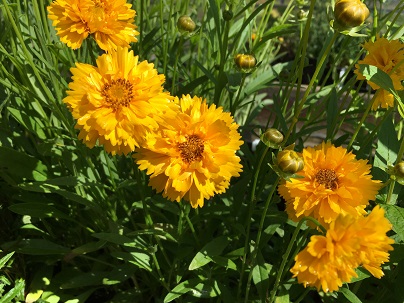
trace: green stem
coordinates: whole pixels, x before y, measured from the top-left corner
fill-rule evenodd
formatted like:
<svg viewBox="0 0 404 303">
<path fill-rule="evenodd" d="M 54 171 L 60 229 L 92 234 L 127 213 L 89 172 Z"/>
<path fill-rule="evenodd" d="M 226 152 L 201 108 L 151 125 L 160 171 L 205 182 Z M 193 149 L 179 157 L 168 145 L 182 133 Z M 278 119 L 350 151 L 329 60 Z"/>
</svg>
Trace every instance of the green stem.
<svg viewBox="0 0 404 303">
<path fill-rule="evenodd" d="M 299 54 L 301 54 L 300 59 L 298 73 L 297 72 L 298 77 L 298 81 L 296 91 L 296 99 L 294 100 L 299 100 L 301 86 L 304 66 L 305 62 L 306 55 L 308 43 L 309 34 L 311 23 L 313 12 L 314 12 L 315 0 L 312 0 L 310 4 L 309 12 L 307 16 L 307 20 L 305 26 L 303 34 L 301 39 L 301 43 L 298 46 L 302 48 L 301 53 L 299 50 Z M 295 105 L 295 113 L 298 109 L 298 102 L 296 102 Z M 315 77 L 312 78 L 315 79 Z M 293 128 L 292 126 L 291 129 Z"/>
<path fill-rule="evenodd" d="M 217 106 L 221 105 L 220 103 L 221 97 L 220 99 L 223 89 L 227 83 L 227 79 L 224 70 L 225 64 L 227 57 L 228 39 L 230 27 L 229 22 L 225 22 L 225 26 L 223 34 L 223 41 L 222 43 L 219 35 L 219 39 L 220 55 L 219 70 L 217 84 L 215 87 L 214 98 L 214 102 Z"/>
<path fill-rule="evenodd" d="M 352 136 L 350 141 L 347 146 L 347 150 L 350 150 L 354 141 L 360 130 L 363 124 L 366 119 L 371 108 L 376 97 L 379 92 L 379 90 L 377 90 L 372 99 L 369 103 L 363 115 Z"/>
<path fill-rule="evenodd" d="M 316 69 L 310 82 L 309 83 L 307 88 L 296 110 L 292 119 L 292 121 L 287 133 L 286 134 L 283 142 L 286 144 L 287 141 L 298 120 L 298 118 L 311 91 L 319 73 L 331 49 L 331 48 L 335 41 L 338 35 L 338 32 L 334 32 L 333 36 L 331 40 L 323 54 L 317 65 Z"/>
<path fill-rule="evenodd" d="M 175 58 L 175 62 L 173 67 L 172 82 L 171 93 L 172 95 L 176 95 L 176 93 L 175 89 L 177 86 L 175 80 L 176 82 L 177 67 L 181 51 L 182 51 L 183 42 L 184 40 L 183 35 L 181 35 L 180 38 Z"/>
<path fill-rule="evenodd" d="M 271 190 L 265 203 L 264 209 L 261 218 L 257 235 L 251 260 L 251 267 L 254 268 L 261 238 L 264 224 L 266 217 L 267 212 L 274 193 L 275 193 L 280 178 L 279 176 L 273 184 Z M 245 303 L 247 303 L 248 302 L 248 298 L 251 285 L 252 273 L 253 271 L 251 270 L 248 277 L 247 281 L 247 285 L 245 297 Z"/>
<path fill-rule="evenodd" d="M 249 207 L 249 212 L 247 218 L 246 238 L 245 238 L 243 258 L 242 261 L 242 265 L 239 282 L 237 296 L 237 302 L 240 299 L 242 282 L 245 271 L 247 255 L 248 246 L 249 242 L 249 233 L 251 225 L 251 219 L 253 210 L 255 206 L 256 200 L 255 193 L 259 174 L 262 163 L 270 147 L 266 147 L 260 159 L 254 176 L 253 183 L 251 191 Z"/>
<path fill-rule="evenodd" d="M 239 102 L 240 97 L 242 89 L 244 85 L 247 74 L 245 73 L 242 74 L 242 79 L 240 85 L 238 89 L 236 98 L 233 106 L 231 99 L 230 102 L 230 111 L 232 116 L 236 115 L 235 114 L 235 110 L 238 108 Z"/>
<path fill-rule="evenodd" d="M 280 283 L 281 278 L 283 275 L 284 270 L 291 251 L 296 240 L 298 234 L 300 230 L 303 223 L 307 220 L 311 221 L 321 228 L 324 232 L 325 231 L 324 227 L 323 227 L 314 219 L 310 217 L 306 217 L 301 220 L 298 223 L 290 241 L 286 251 L 282 258 L 282 262 L 278 271 L 277 274 L 273 289 L 270 293 L 270 296 L 269 303 L 273 303 L 275 299 L 276 293 Z"/>
</svg>

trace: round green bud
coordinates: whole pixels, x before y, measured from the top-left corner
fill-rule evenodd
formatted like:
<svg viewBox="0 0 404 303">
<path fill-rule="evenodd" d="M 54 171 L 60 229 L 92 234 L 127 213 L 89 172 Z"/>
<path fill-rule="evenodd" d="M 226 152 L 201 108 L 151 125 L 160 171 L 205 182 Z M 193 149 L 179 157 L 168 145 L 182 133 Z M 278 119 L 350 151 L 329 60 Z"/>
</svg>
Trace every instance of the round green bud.
<svg viewBox="0 0 404 303">
<path fill-rule="evenodd" d="M 177 27 L 181 33 L 190 33 L 194 31 L 196 27 L 196 25 L 194 21 L 188 16 L 184 15 L 179 18 L 177 22 Z"/>
<path fill-rule="evenodd" d="M 304 168 L 304 162 L 301 154 L 292 150 L 285 150 L 287 149 L 280 151 L 277 155 L 277 165 L 282 172 L 287 173 L 293 174 L 298 172 Z"/>
</svg>

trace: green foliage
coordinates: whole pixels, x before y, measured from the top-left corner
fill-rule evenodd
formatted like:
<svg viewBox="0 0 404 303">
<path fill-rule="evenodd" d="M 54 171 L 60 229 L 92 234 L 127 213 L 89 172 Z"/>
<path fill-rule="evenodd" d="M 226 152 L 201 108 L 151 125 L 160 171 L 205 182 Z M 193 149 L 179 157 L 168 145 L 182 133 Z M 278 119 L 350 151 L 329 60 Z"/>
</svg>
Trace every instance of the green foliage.
<svg viewBox="0 0 404 303">
<path fill-rule="evenodd" d="M 110 156 L 99 145 L 89 150 L 77 137 L 75 122 L 63 101 L 71 78 L 70 68 L 77 62 L 94 64 L 95 43 L 89 38 L 79 50 L 72 50 L 60 41 L 47 16 L 46 8 L 50 1 L 0 0 L 0 183 L 0 247 L 7 254 L 0 259 L 0 302 L 74 303 L 113 302 L 270 302 L 315 302 L 321 298 L 325 302 L 401 302 L 404 297 L 401 285 L 404 273 L 404 192 L 401 185 L 389 176 L 388 167 L 401 160 L 404 152 L 402 91 L 395 91 L 388 74 L 373 66 L 361 65 L 360 70 L 365 77 L 392 93 L 398 108 L 373 112 L 366 111 L 374 93 L 362 82 L 357 82 L 352 72 L 361 54 L 362 38 L 334 35 L 329 26 L 325 2 L 318 2 L 313 9 L 308 1 L 291 1 L 282 7 L 278 1 L 128 1 L 137 12 L 138 42 L 131 47 L 141 60 L 149 60 L 166 78 L 165 89 L 175 96 L 185 94 L 198 95 L 232 113 L 245 141 L 239 153 L 243 166 L 241 177 L 232 179 L 228 191 L 207 201 L 202 209 L 192 209 L 189 204 L 168 201 L 148 187 L 148 177 L 138 169 L 130 156 Z M 333 295 L 325 295 L 299 285 L 289 272 L 295 256 L 306 244 L 310 236 L 318 232 L 298 227 L 298 235 L 291 241 L 297 224 L 287 219 L 283 201 L 277 192 L 278 178 L 270 166 L 273 154 L 262 142 L 251 148 L 252 141 L 269 127 L 280 129 L 285 135 L 284 146 L 294 143 L 297 151 L 325 140 L 344 146 L 373 165 L 372 176 L 385 184 L 375 202 L 382 204 L 392 225 L 391 237 L 396 241 L 390 263 L 384 265 L 385 276 L 380 280 L 358 271 L 359 277 Z M 361 31 L 369 38 L 380 32 L 396 39 L 401 38 L 404 32 L 400 22 L 403 2 L 390 12 L 381 11 L 374 28 L 366 27 Z M 240 53 L 252 54 L 258 59 L 256 68 L 246 73 L 236 69 L 233 56 Z M 180 15 L 190 15 L 198 26 L 191 35 L 181 35 L 175 26 Z M 303 9 L 308 13 L 303 19 L 297 20 L 298 9 Z M 233 18 L 223 18 L 224 11 L 231 11 Z"/>
</svg>

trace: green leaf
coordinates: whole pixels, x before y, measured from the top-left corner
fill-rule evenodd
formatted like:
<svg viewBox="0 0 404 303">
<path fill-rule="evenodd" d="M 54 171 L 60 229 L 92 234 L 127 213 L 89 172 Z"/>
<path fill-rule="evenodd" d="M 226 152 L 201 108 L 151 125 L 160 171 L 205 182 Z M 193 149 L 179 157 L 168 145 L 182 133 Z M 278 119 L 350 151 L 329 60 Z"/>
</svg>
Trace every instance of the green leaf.
<svg viewBox="0 0 404 303">
<path fill-rule="evenodd" d="M 18 279 L 15 284 L 14 288 L 13 288 L 5 294 L 0 298 L 0 303 L 7 303 L 14 302 L 14 299 L 21 300 L 25 299 L 24 298 L 24 293 L 25 283 L 23 279 Z"/>
<path fill-rule="evenodd" d="M 4 172 L 11 175 L 38 181 L 45 181 L 47 178 L 47 167 L 39 160 L 33 157 L 26 154 L 10 148 L 4 146 L 0 146 L 0 175 Z"/>
<path fill-rule="evenodd" d="M 14 242 L 15 247 L 17 247 L 16 251 L 20 253 L 31 255 L 44 255 L 61 254 L 65 254 L 71 250 L 67 248 L 44 239 L 24 239 L 22 240 Z"/>
<path fill-rule="evenodd" d="M 170 292 L 164 299 L 164 303 L 168 303 L 185 294 L 189 292 L 193 296 L 199 298 L 210 298 L 215 297 L 221 294 L 221 291 L 216 281 L 213 281 L 213 285 L 209 280 L 202 280 L 198 278 L 194 278 L 183 282 L 179 284 L 173 289 Z"/>
<path fill-rule="evenodd" d="M 372 82 L 389 92 L 394 95 L 395 99 L 399 102 L 401 103 L 401 99 L 394 88 L 394 86 L 391 77 L 386 73 L 380 69 L 375 66 L 363 64 L 359 64 L 359 71 L 366 79 L 367 80 Z"/>
<path fill-rule="evenodd" d="M 362 301 L 352 292 L 349 289 L 345 288 L 340 288 L 339 292 L 343 294 L 346 298 L 347 299 L 352 303 L 362 303 Z"/>
<path fill-rule="evenodd" d="M 41 120 L 31 114 L 32 115 L 27 115 L 26 113 L 16 109 L 9 107 L 7 109 L 14 118 L 22 125 L 28 130 L 32 133 L 37 134 L 38 138 L 43 140 L 47 138 L 43 130 L 45 128 Z"/>
<path fill-rule="evenodd" d="M 13 256 L 14 252 L 12 252 L 8 254 L 0 259 L 0 269 L 3 268 L 10 258 Z"/>
<path fill-rule="evenodd" d="M 371 276 L 371 274 L 366 270 L 362 268 L 357 268 L 355 271 L 358 276 L 351 279 L 350 283 L 351 283 L 363 280 Z"/>
<path fill-rule="evenodd" d="M 212 256 L 217 256 L 221 254 L 224 249 L 228 244 L 228 240 L 227 237 L 223 236 L 213 240 L 204 246 L 195 256 L 191 262 L 189 266 L 189 270 L 194 270 L 203 266 L 207 264 L 212 261 Z"/>
<path fill-rule="evenodd" d="M 397 158 L 397 154 L 399 150 L 400 144 L 398 140 L 397 135 L 395 128 L 393 124 L 392 117 L 388 117 L 383 123 L 378 133 L 378 139 L 375 154 L 372 172 L 373 178 L 384 182 L 388 180 L 390 176 L 385 172 L 389 165 L 394 165 Z M 392 195 L 389 203 L 393 204 L 393 202 L 397 200 L 398 194 L 399 186 L 396 186 Z M 387 187 L 380 190 L 380 194 L 387 193 Z"/>
<path fill-rule="evenodd" d="M 252 275 L 253 281 L 255 285 L 256 286 L 260 297 L 263 302 L 265 302 L 265 298 L 267 297 L 267 291 L 269 287 L 269 275 L 270 269 L 265 262 L 261 254 L 262 253 L 258 253 L 257 258 L 257 264 L 253 269 Z"/>
<path fill-rule="evenodd" d="M 403 242 L 404 240 L 404 208 L 398 207 L 400 206 L 390 205 L 381 205 L 381 206 L 386 212 L 385 216 L 390 222 L 393 226 L 392 228 L 398 235 L 401 239 Z"/>
<path fill-rule="evenodd" d="M 72 217 L 64 213 L 57 209 L 52 205 L 41 203 L 20 203 L 9 206 L 9 209 L 14 212 L 21 215 L 28 215 L 32 217 L 43 218 L 51 217 L 55 218 L 59 218 L 67 220 L 74 221 Z"/>
<path fill-rule="evenodd" d="M 111 253 L 111 257 L 112 256 L 116 258 L 135 265 L 146 270 L 151 272 L 152 270 L 151 266 L 150 265 L 150 257 L 147 253 L 143 252 L 131 252 L 131 253 L 115 251 Z"/>
</svg>

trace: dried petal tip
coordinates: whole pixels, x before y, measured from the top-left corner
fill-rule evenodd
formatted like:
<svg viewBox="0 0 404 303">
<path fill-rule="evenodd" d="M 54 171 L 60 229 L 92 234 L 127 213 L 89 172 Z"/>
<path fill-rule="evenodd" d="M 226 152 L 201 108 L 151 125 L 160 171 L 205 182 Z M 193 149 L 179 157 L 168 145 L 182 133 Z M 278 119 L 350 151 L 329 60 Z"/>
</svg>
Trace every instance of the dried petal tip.
<svg viewBox="0 0 404 303">
<path fill-rule="evenodd" d="M 270 128 L 260 136 L 261 141 L 266 145 L 271 148 L 279 148 L 281 143 L 283 142 L 284 137 L 282 133 L 278 130 L 274 128 Z"/>
<path fill-rule="evenodd" d="M 346 29 L 353 28 L 362 25 L 368 17 L 370 13 L 366 5 L 362 1 L 358 0 L 338 0 L 335 4 L 334 11 L 334 15 L 337 23 L 341 28 Z"/>
<path fill-rule="evenodd" d="M 296 173 L 300 171 L 304 168 L 304 162 L 301 154 L 292 150 L 281 150 L 277 155 L 277 166 L 279 167 L 282 172 L 292 174 Z"/>
<path fill-rule="evenodd" d="M 196 25 L 194 21 L 188 16 L 184 15 L 179 18 L 177 22 L 177 26 L 180 32 L 183 33 L 190 33 L 194 31 L 196 27 Z"/>
</svg>

